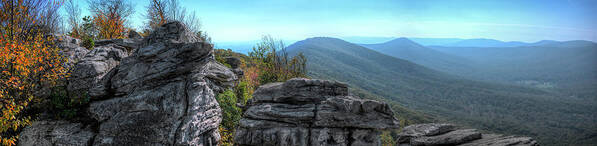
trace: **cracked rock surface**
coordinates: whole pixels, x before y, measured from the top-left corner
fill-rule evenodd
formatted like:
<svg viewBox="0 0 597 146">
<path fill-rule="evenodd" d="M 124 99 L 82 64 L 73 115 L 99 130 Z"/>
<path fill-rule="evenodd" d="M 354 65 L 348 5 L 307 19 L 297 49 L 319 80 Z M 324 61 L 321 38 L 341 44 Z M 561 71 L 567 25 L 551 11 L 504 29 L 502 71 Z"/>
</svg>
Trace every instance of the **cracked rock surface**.
<svg viewBox="0 0 597 146">
<path fill-rule="evenodd" d="M 421 124 L 411 125 L 404 128 L 401 133 L 398 134 L 398 145 L 403 146 L 431 146 L 450 145 L 473 146 L 537 146 L 538 144 L 535 140 L 529 137 L 507 136 L 496 134 L 483 134 L 475 129 L 459 129 L 455 126 L 451 124 L 435 123 L 429 123 L 427 124 Z"/>
<path fill-rule="evenodd" d="M 380 145 L 379 130 L 398 128 L 398 121 L 394 118 L 393 113 L 387 104 L 376 101 L 356 98 L 348 94 L 347 85 L 334 81 L 298 78 L 294 78 L 283 83 L 272 83 L 261 86 L 256 92 L 241 120 L 235 134 L 235 143 L 241 145 L 295 145 L 299 146 L 311 145 L 315 146 L 324 145 Z"/>
<path fill-rule="evenodd" d="M 66 122 L 62 123 L 48 122 L 31 126 L 26 129 L 21 133 L 21 137 L 28 137 L 19 141 L 19 145 L 62 145 L 60 139 L 70 139 L 74 141 L 64 145 L 110 145 L 217 145 L 220 137 L 217 129 L 221 121 L 221 110 L 215 98 L 216 94 L 232 86 L 237 78 L 231 70 L 215 61 L 212 45 L 199 39 L 179 22 L 170 22 L 158 28 L 147 37 L 134 43 L 138 46 L 130 55 L 126 56 L 126 46 L 118 45 L 118 40 L 108 41 L 86 55 L 80 64 L 88 60 L 92 68 L 89 77 L 93 77 L 86 84 L 77 87 L 87 88 L 91 101 L 87 110 L 88 116 L 94 123 L 85 123 L 93 126 L 88 130 L 91 136 L 85 135 L 70 134 L 54 135 L 56 129 L 74 124 L 71 129 L 83 131 L 82 127 L 90 126 L 76 126 L 77 123 Z"/>
</svg>

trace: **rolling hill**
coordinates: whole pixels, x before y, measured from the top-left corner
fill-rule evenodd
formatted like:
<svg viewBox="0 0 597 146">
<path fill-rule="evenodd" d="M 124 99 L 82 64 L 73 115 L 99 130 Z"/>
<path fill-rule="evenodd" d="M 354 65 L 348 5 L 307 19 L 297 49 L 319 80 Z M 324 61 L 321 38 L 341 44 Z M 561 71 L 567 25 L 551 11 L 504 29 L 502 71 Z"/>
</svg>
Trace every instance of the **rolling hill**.
<svg viewBox="0 0 597 146">
<path fill-rule="evenodd" d="M 533 43 L 528 43 L 516 41 L 511 41 L 507 42 L 493 39 L 478 38 L 472 39 L 447 38 L 446 38 L 408 38 L 415 42 L 425 46 L 435 46 L 458 47 L 512 47 L 525 46 L 535 44 Z"/>
<path fill-rule="evenodd" d="M 406 38 L 398 38 L 393 40 L 378 44 L 361 44 L 368 48 L 390 56 L 402 59 L 436 70 L 457 74 L 463 72 L 472 72 L 476 70 L 473 67 L 474 63 L 462 57 L 458 57 L 428 48 L 412 41 Z"/>
<path fill-rule="evenodd" d="M 594 85 L 597 81 L 597 44 L 587 41 L 570 41 L 562 42 L 545 40 L 523 46 L 515 47 L 448 47 L 436 46 L 426 47 L 418 44 L 405 38 L 400 38 L 388 42 L 377 44 L 366 44 L 362 45 L 387 55 L 410 61 L 432 69 L 475 80 L 479 80 L 509 84 L 515 84 L 540 88 L 568 94 L 567 96 L 591 99 L 591 102 L 597 103 L 597 86 Z"/>
<path fill-rule="evenodd" d="M 430 69 L 405 60 L 389 56 L 361 46 L 338 39 L 320 37 L 303 40 L 288 46 L 287 51 L 292 55 L 300 52 L 304 53 L 308 60 L 307 68 L 311 77 L 336 80 L 346 82 L 355 87 L 398 103 L 412 109 L 436 116 L 448 121 L 469 125 L 476 128 L 511 134 L 519 134 L 537 137 L 544 144 L 584 144 L 595 141 L 597 128 L 592 124 L 586 123 L 596 123 L 597 119 L 593 111 L 597 110 L 596 107 L 578 100 L 570 99 L 565 100 L 552 93 L 527 87 L 497 84 L 469 80 Z"/>
<path fill-rule="evenodd" d="M 564 42 L 546 41 L 542 41 L 529 46 L 513 47 L 446 47 L 434 46 L 433 49 L 440 51 L 444 53 L 465 58 L 476 63 L 475 67 L 481 71 L 466 75 L 477 79 L 512 82 L 532 81 L 546 83 L 558 87 L 583 86 L 597 82 L 597 44 L 587 41 L 570 41 Z"/>
</svg>

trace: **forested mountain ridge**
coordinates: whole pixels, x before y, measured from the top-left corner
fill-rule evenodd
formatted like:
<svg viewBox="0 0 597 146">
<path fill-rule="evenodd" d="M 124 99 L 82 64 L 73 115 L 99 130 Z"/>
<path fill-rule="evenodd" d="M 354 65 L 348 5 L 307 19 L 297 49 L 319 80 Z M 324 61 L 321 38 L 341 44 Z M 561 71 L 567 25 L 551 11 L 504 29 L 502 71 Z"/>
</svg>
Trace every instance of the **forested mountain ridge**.
<svg viewBox="0 0 597 146">
<path fill-rule="evenodd" d="M 291 55 L 300 52 L 304 53 L 308 60 L 307 68 L 311 77 L 342 81 L 404 105 L 408 108 L 438 116 L 449 121 L 454 121 L 482 129 L 513 134 L 520 134 L 534 136 L 547 143 L 582 143 L 577 140 L 582 139 L 586 142 L 593 140 L 590 136 L 596 127 L 582 123 L 593 123 L 597 122 L 591 111 L 595 108 L 590 105 L 577 100 L 565 100 L 546 91 L 518 86 L 495 84 L 469 80 L 430 69 L 405 60 L 392 57 L 339 39 L 318 37 L 303 40 L 289 46 L 288 50 Z M 554 126 L 555 123 L 562 126 Z"/>
<path fill-rule="evenodd" d="M 463 71 L 455 73 L 475 79 L 491 81 L 496 82 L 511 83 L 541 88 L 549 90 L 556 90 L 568 94 L 567 96 L 586 98 L 593 98 L 592 101 L 596 101 L 597 81 L 597 44 L 589 41 L 569 41 L 563 42 L 547 41 L 543 41 L 534 46 L 508 47 L 501 48 L 491 47 L 487 48 L 471 47 L 446 47 L 434 46 L 433 49 L 449 54 L 466 58 L 476 63 L 477 72 L 469 72 Z"/>
<path fill-rule="evenodd" d="M 365 44 L 361 45 L 382 53 L 388 55 L 403 59 L 440 71 L 470 79 L 509 84 L 514 84 L 544 89 L 557 92 L 568 93 L 568 96 L 588 98 L 595 95 L 593 91 L 597 90 L 597 86 L 592 83 L 597 82 L 597 46 L 594 42 L 580 40 L 559 42 L 560 41 L 549 41 L 545 40 L 523 46 L 513 47 L 456 47 L 434 46 L 426 47 L 418 44 L 405 38 L 401 38 L 378 44 Z M 445 41 L 445 39 L 422 39 L 428 41 Z"/>
<path fill-rule="evenodd" d="M 450 73 L 457 73 L 461 71 L 468 71 L 466 72 L 474 71 L 474 63 L 467 59 L 462 57 L 452 55 L 429 48 L 425 47 L 406 38 L 398 38 L 384 43 L 376 44 L 361 44 L 363 46 L 387 55 L 412 62 L 435 70 L 442 71 Z"/>
</svg>

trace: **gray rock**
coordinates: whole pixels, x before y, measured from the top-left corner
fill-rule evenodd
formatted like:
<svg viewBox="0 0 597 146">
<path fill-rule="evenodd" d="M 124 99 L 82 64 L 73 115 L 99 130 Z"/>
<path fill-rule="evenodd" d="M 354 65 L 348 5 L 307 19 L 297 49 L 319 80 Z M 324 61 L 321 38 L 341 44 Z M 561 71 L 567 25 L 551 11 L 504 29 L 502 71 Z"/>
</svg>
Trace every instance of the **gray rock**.
<svg viewBox="0 0 597 146">
<path fill-rule="evenodd" d="M 410 141 L 410 139 L 414 137 L 429 136 L 433 136 L 446 133 L 455 130 L 456 128 L 455 126 L 451 124 L 439 123 L 429 123 L 427 124 L 421 124 L 411 125 L 404 128 L 403 128 L 402 132 L 398 134 L 398 141 L 401 142 L 405 142 Z"/>
<path fill-rule="evenodd" d="M 393 113 L 388 105 L 377 101 L 360 99 L 354 98 L 350 96 L 334 96 L 336 97 L 331 97 L 326 100 L 321 102 L 317 107 L 314 125 L 320 127 L 346 127 L 372 129 L 386 129 L 397 128 L 396 120 L 393 116 Z"/>
<path fill-rule="evenodd" d="M 236 57 L 226 57 L 224 58 L 226 62 L 226 63 L 230 65 L 232 69 L 233 72 L 238 76 L 243 76 L 244 74 L 244 72 L 240 67 L 242 63 L 240 59 Z"/>
<path fill-rule="evenodd" d="M 224 60 L 225 58 L 226 63 L 230 65 L 232 69 L 234 69 L 239 68 L 241 64 L 241 60 L 239 58 L 235 57 L 225 57 Z"/>
<path fill-rule="evenodd" d="M 406 146 L 415 146 L 424 145 L 428 146 L 437 145 L 451 145 L 474 146 L 508 146 L 512 145 L 523 146 L 537 146 L 538 144 L 535 140 L 529 137 L 508 136 L 493 134 L 482 134 L 474 129 L 457 129 L 457 127 L 451 124 L 427 123 L 429 124 L 418 124 L 405 127 L 398 135 L 397 145 Z"/>
<path fill-rule="evenodd" d="M 220 137 L 217 129 L 221 119 L 221 111 L 215 98 L 216 93 L 230 87 L 237 78 L 231 70 L 216 62 L 213 56 L 213 49 L 211 44 L 196 41 L 192 38 L 180 38 L 191 35 L 178 21 L 166 24 L 153 33 L 142 42 L 152 42 L 137 50 L 129 57 L 122 60 L 118 66 L 112 70 L 95 86 L 90 91 L 91 99 L 102 100 L 91 103 L 89 109 L 90 116 L 100 122 L 98 134 L 95 139 L 94 145 L 216 145 Z"/>
<path fill-rule="evenodd" d="M 347 85 L 338 82 L 323 80 L 297 78 L 281 83 L 272 83 L 261 86 L 255 93 L 236 130 L 234 142 L 240 145 L 323 145 L 380 145 L 379 129 L 389 129 L 398 128 L 398 123 L 388 105 L 377 101 L 360 99 L 348 95 Z"/>
<path fill-rule="evenodd" d="M 98 83 L 101 78 L 109 71 L 113 68 L 117 66 L 122 59 L 128 56 L 128 54 L 124 48 L 117 45 L 106 45 L 104 46 L 97 47 L 88 53 L 76 64 L 71 72 L 71 78 L 69 79 L 68 90 L 71 91 L 77 91 L 81 90 L 86 91 L 94 85 Z"/>
<path fill-rule="evenodd" d="M 463 130 L 455 130 L 444 134 L 432 136 L 426 136 L 414 138 L 410 141 L 411 145 L 416 146 L 442 145 L 455 145 L 464 143 L 481 138 L 481 133 L 474 129 L 465 129 Z"/>
<path fill-rule="evenodd" d="M 65 56 L 67 58 L 67 62 L 66 66 L 69 67 L 73 66 L 76 63 L 86 55 L 89 51 L 89 50 L 85 48 L 80 46 L 81 41 L 78 39 L 73 38 L 69 36 L 61 35 L 52 35 L 55 44 L 60 50 L 61 54 Z"/>
<path fill-rule="evenodd" d="M 18 146 L 47 146 L 51 145 L 64 146 L 85 146 L 90 144 L 92 140 L 95 135 L 89 127 L 85 127 L 80 123 L 72 123 L 65 121 L 35 121 L 31 126 L 24 128 L 20 135 Z"/>
<path fill-rule="evenodd" d="M 306 79 L 296 78 L 287 81 L 283 83 L 272 83 L 261 86 L 254 92 L 253 102 L 265 102 L 288 103 L 298 102 L 307 103 L 318 103 L 325 100 L 329 97 L 336 96 L 348 96 L 348 89 L 346 84 L 341 83 L 332 81 L 312 79 L 313 80 Z"/>
<path fill-rule="evenodd" d="M 179 22 L 172 22 L 164 25 L 151 35 L 143 40 L 139 40 L 139 48 L 129 55 L 122 43 L 129 39 L 98 41 L 102 44 L 86 55 L 77 65 L 69 85 L 69 90 L 83 90 L 88 88 L 88 93 L 92 100 L 89 105 L 87 115 L 83 115 L 83 120 L 92 124 L 94 128 L 85 127 L 80 124 L 45 122 L 31 126 L 22 132 L 20 145 L 217 145 L 220 138 L 218 127 L 221 121 L 221 110 L 215 98 L 217 93 L 229 88 L 236 82 L 237 78 L 231 70 L 215 61 L 211 44 L 200 41 Z"/>
<path fill-rule="evenodd" d="M 501 135 L 497 134 L 483 134 L 481 139 L 476 140 L 465 144 L 462 144 L 462 146 L 538 146 L 539 144 L 532 138 L 528 137 L 508 136 Z"/>
<path fill-rule="evenodd" d="M 141 47 L 142 39 L 143 38 L 134 38 L 130 39 L 108 39 L 96 40 L 95 43 L 95 47 L 103 46 L 108 45 L 117 45 L 125 48 L 125 49 L 129 54 L 133 52 L 137 49 Z"/>
<path fill-rule="evenodd" d="M 143 38 L 140 34 L 135 31 L 131 30 L 130 32 L 129 30 L 127 37 L 130 39 L 143 39 Z"/>
</svg>

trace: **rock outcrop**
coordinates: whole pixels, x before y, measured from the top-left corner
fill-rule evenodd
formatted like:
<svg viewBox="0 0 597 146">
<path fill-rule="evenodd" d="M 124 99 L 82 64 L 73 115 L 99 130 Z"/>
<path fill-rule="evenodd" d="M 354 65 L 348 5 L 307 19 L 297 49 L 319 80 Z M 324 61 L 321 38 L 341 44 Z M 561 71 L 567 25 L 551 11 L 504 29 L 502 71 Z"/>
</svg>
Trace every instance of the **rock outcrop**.
<svg viewBox="0 0 597 146">
<path fill-rule="evenodd" d="M 96 47 L 82 58 L 75 65 L 71 72 L 71 78 L 69 79 L 69 83 L 67 87 L 69 91 L 76 91 L 81 90 L 86 91 L 94 85 L 98 83 L 101 78 L 112 69 L 118 65 L 123 58 L 128 57 L 128 54 L 125 48 L 121 46 L 113 44 L 109 44 L 111 45 L 107 45 Z"/>
<path fill-rule="evenodd" d="M 217 128 L 221 120 L 221 111 L 215 98 L 216 93 L 231 86 L 237 77 L 229 69 L 215 61 L 211 44 L 199 41 L 179 23 L 168 23 L 158 29 L 144 40 L 144 45 L 131 56 L 123 60 L 118 67 L 110 71 L 97 86 L 92 88 L 93 94 L 90 93 L 92 100 L 101 99 L 91 104 L 89 110 L 92 117 L 100 122 L 99 130 L 94 142 L 97 145 L 129 145 L 133 144 L 142 145 L 216 145 L 219 139 Z"/>
<path fill-rule="evenodd" d="M 232 70 L 237 76 L 241 76 L 244 75 L 244 71 L 242 70 L 240 66 L 241 66 L 241 60 L 239 58 L 235 57 L 225 57 L 225 62 L 231 66 Z"/>
<path fill-rule="evenodd" d="M 56 46 L 61 49 L 61 54 L 65 56 L 67 59 L 67 67 L 71 67 L 72 66 L 85 56 L 89 51 L 88 49 L 80 46 L 81 41 L 78 39 L 63 35 L 52 35 L 53 38 Z"/>
<path fill-rule="evenodd" d="M 120 61 L 130 55 L 136 50 L 142 46 L 143 38 L 137 33 L 133 31 L 129 31 L 129 38 L 121 39 L 111 39 L 97 40 L 95 43 L 94 49 L 89 52 L 77 62 L 71 72 L 71 77 L 69 80 L 68 90 L 72 92 L 75 91 L 86 91 L 99 82 L 102 77 L 115 67 L 120 64 Z"/>
<path fill-rule="evenodd" d="M 506 136 L 495 134 L 483 134 L 475 129 L 459 129 L 455 126 L 451 124 L 430 123 L 428 124 L 423 124 L 411 125 L 404 128 L 400 134 L 399 132 L 397 141 L 400 146 L 423 146 L 446 145 L 476 146 L 536 146 L 538 145 L 536 141 L 529 137 Z"/>
<path fill-rule="evenodd" d="M 92 143 L 93 138 L 95 134 L 89 126 L 85 126 L 80 123 L 73 123 L 66 121 L 36 121 L 30 126 L 25 128 L 21 134 L 18 145 L 21 146 L 46 146 L 53 145 L 76 146 L 86 146 Z"/>
<path fill-rule="evenodd" d="M 83 117 L 89 117 L 86 123 L 74 123 L 66 121 L 44 120 L 36 122 L 21 133 L 19 145 L 217 145 L 220 136 L 217 129 L 221 119 L 221 111 L 214 95 L 232 86 L 237 78 L 231 70 L 215 61 L 212 45 L 195 37 L 194 33 L 190 32 L 180 22 L 170 22 L 158 28 L 146 38 L 131 43 L 139 45 L 131 54 L 127 53 L 128 47 L 120 44 L 118 40 L 105 41 L 90 52 L 76 65 L 73 74 L 74 81 L 69 84 L 69 88 L 79 90 L 86 90 L 91 99 L 88 109 L 88 114 Z"/>
<path fill-rule="evenodd" d="M 355 98 L 348 94 L 347 85 L 331 81 L 299 78 L 295 78 L 283 83 L 272 83 L 261 86 L 256 92 L 241 120 L 235 134 L 235 143 L 241 145 L 298 145 L 302 146 L 309 145 L 380 145 L 379 130 L 398 128 L 398 121 L 394 118 L 393 113 L 387 104 L 376 101 Z"/>
</svg>

